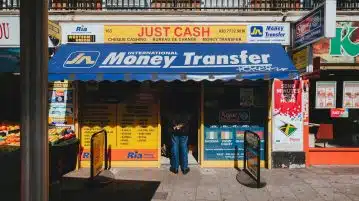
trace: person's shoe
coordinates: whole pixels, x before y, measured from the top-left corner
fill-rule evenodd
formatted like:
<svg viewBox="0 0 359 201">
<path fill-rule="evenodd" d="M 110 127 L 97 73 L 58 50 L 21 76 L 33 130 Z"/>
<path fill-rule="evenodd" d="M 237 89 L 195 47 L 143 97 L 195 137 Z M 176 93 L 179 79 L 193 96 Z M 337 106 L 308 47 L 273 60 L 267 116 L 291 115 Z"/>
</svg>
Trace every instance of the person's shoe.
<svg viewBox="0 0 359 201">
<path fill-rule="evenodd" d="M 184 175 L 188 174 L 190 172 L 190 168 L 187 168 L 182 171 Z"/>
<path fill-rule="evenodd" d="M 178 174 L 178 169 L 175 169 L 171 167 L 170 170 L 172 173 L 177 174 Z"/>
</svg>

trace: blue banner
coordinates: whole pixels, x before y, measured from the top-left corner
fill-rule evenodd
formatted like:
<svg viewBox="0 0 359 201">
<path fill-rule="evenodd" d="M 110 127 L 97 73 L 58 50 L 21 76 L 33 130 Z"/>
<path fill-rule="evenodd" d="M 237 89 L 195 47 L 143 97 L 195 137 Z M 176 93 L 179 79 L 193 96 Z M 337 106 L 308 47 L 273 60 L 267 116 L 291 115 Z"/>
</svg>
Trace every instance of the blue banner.
<svg viewBox="0 0 359 201">
<path fill-rule="evenodd" d="M 261 138 L 260 147 L 261 152 L 260 157 L 261 160 L 264 160 L 265 156 L 265 147 L 264 132 L 264 128 L 259 126 L 237 125 L 229 126 L 223 125 L 222 126 L 216 125 L 206 126 L 204 132 L 204 160 L 244 160 L 244 130 L 250 130 L 259 134 Z"/>
<path fill-rule="evenodd" d="M 129 44 L 69 44 L 61 46 L 49 63 L 49 74 L 57 75 L 64 74 L 62 75 L 74 74 L 77 79 L 85 79 L 94 78 L 97 74 L 101 74 L 108 79 L 126 80 L 126 78 L 132 80 L 141 80 L 150 79 L 154 80 L 191 79 L 195 80 L 210 79 L 212 75 L 218 79 L 233 79 L 237 78 L 248 79 L 256 79 L 265 77 L 272 78 L 288 78 L 297 73 L 296 69 L 282 46 L 278 44 Z"/>
</svg>

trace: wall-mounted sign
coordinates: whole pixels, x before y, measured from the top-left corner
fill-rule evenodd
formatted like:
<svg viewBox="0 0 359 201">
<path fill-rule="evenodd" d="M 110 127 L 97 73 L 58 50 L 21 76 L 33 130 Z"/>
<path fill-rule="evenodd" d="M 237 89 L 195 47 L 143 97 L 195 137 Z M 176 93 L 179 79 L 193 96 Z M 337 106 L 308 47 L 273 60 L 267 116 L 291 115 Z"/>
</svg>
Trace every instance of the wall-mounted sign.
<svg viewBox="0 0 359 201">
<path fill-rule="evenodd" d="M 299 48 L 310 44 L 324 37 L 324 4 L 311 12 L 307 15 L 299 20 L 294 24 L 295 29 L 294 38 L 294 42 L 293 46 L 296 48 Z"/>
<path fill-rule="evenodd" d="M 332 108 L 334 109 L 330 109 L 330 117 L 333 118 L 347 118 L 349 117 L 349 113 L 347 108 Z"/>
<path fill-rule="evenodd" d="M 332 0 L 325 0 L 324 2 L 314 9 L 309 13 L 294 23 L 294 29 L 295 29 L 293 46 L 296 49 L 309 45 L 319 40 L 324 37 L 329 38 L 335 37 L 336 33 L 335 34 L 336 11 L 336 1 Z"/>
<path fill-rule="evenodd" d="M 359 81 L 344 81 L 343 84 L 343 108 L 352 108 L 359 109 Z"/>
<path fill-rule="evenodd" d="M 294 52 L 292 58 L 293 58 L 293 62 L 295 66 L 299 71 L 303 72 L 304 71 L 305 73 L 308 63 L 308 52 L 309 48 L 307 47 L 306 47 L 301 50 Z"/>
<path fill-rule="evenodd" d="M 58 45 L 61 44 L 61 29 L 60 25 L 57 24 L 49 20 L 48 23 L 48 35 L 49 35 L 52 42 L 56 47 Z"/>
<path fill-rule="evenodd" d="M 290 25 L 287 23 L 260 23 L 262 24 L 250 23 L 252 24 L 248 24 L 247 33 L 248 33 L 247 42 L 250 43 L 278 43 L 284 45 L 289 45 L 290 43 Z"/>
<path fill-rule="evenodd" d="M 331 39 L 323 39 L 313 44 L 313 57 L 320 57 L 321 63 L 359 63 L 359 22 L 336 22 L 336 36 Z"/>
<path fill-rule="evenodd" d="M 13 47 L 17 48 L 20 47 L 20 17 L 18 16 L 0 16 L 0 47 Z M 49 43 L 49 47 L 53 47 L 53 45 L 57 45 L 59 43 L 53 44 L 53 39 L 61 40 L 60 39 L 61 30 L 59 26 L 59 25 L 56 24 L 50 21 L 48 21 L 48 31 L 49 37 L 48 41 Z"/>
<path fill-rule="evenodd" d="M 103 24 L 97 23 L 61 23 L 62 31 L 62 39 L 63 43 L 102 43 L 104 42 L 103 35 L 104 31 Z"/>
<path fill-rule="evenodd" d="M 0 19 L 0 46 L 3 47 L 19 47 L 20 43 L 20 26 L 19 17 L 17 16 L 5 16 L 7 17 L 1 16 Z"/>
<path fill-rule="evenodd" d="M 222 123 L 238 123 L 249 122 L 250 120 L 250 114 L 249 110 L 224 110 L 219 112 L 219 122 Z"/>
<path fill-rule="evenodd" d="M 289 23 L 252 23 L 250 24 L 242 23 L 236 24 L 196 24 L 190 25 L 186 24 L 143 24 L 139 25 L 135 24 L 130 25 L 126 24 L 104 24 L 104 39 L 106 43 L 278 43 L 284 45 L 289 45 L 290 33 L 290 27 Z"/>
<path fill-rule="evenodd" d="M 273 107 L 272 116 L 273 147 L 273 151 L 303 151 L 303 119 L 302 96 L 302 86 L 301 81 L 297 80 L 279 80 L 275 79 L 273 85 Z"/>
<path fill-rule="evenodd" d="M 243 43 L 247 41 L 247 29 L 246 25 L 157 25 L 149 24 L 147 25 L 105 25 L 104 32 L 105 43 Z"/>
<path fill-rule="evenodd" d="M 336 82 L 334 81 L 317 81 L 316 84 L 316 109 L 325 109 L 336 108 Z"/>
</svg>

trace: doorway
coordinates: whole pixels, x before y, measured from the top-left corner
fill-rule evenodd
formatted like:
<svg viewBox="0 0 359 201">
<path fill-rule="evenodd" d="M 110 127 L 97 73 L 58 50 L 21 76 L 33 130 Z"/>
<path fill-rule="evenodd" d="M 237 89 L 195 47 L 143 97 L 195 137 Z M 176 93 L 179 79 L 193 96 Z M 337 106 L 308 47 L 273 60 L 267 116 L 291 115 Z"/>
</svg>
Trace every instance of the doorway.
<svg viewBox="0 0 359 201">
<path fill-rule="evenodd" d="M 176 82 L 166 83 L 161 86 L 160 106 L 161 120 L 161 165 L 170 165 L 171 147 L 170 134 L 168 131 L 169 120 L 172 112 L 175 111 L 185 111 L 190 117 L 189 123 L 188 144 L 188 161 L 189 165 L 197 165 L 199 160 L 199 151 L 200 149 L 198 141 L 198 135 L 200 112 L 200 84 L 193 81 L 184 82 L 174 81 Z"/>
</svg>

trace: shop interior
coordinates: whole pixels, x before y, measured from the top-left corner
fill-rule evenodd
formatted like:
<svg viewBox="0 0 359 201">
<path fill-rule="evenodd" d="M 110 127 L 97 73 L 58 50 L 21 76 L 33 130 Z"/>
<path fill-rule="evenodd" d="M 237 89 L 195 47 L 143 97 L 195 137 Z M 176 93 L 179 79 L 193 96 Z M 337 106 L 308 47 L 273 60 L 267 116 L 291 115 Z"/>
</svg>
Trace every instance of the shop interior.
<svg viewBox="0 0 359 201">
<path fill-rule="evenodd" d="M 320 72 L 320 78 L 315 79 L 311 79 L 309 95 L 310 99 L 310 121 L 311 123 L 309 141 L 309 147 L 314 148 L 344 148 L 359 147 L 359 109 L 351 108 L 348 109 L 348 117 L 336 118 L 331 117 L 330 109 L 326 109 L 316 108 L 316 98 L 318 98 L 319 93 L 316 87 L 317 83 L 325 81 L 336 81 L 336 91 L 333 95 L 335 105 L 332 107 L 337 108 L 344 108 L 348 103 L 350 106 L 350 100 L 354 100 L 354 107 L 358 108 L 359 105 L 355 106 L 355 104 L 359 104 L 359 96 L 355 90 L 349 91 L 344 92 L 344 83 L 348 81 L 358 81 L 359 74 L 357 71 L 347 70 L 328 70 Z M 320 127 L 324 128 L 323 132 L 320 132 Z M 349 98 L 345 96 L 350 96 L 351 98 Z"/>
<path fill-rule="evenodd" d="M 266 144 L 263 139 L 267 139 L 268 101 L 268 81 L 251 81 L 204 81 L 200 82 L 190 81 L 183 82 L 179 81 L 165 82 L 166 81 L 153 82 L 149 81 L 141 82 L 134 81 L 126 82 L 121 81 L 115 82 L 106 81 L 100 82 L 80 82 L 78 86 L 79 90 L 79 122 L 83 124 L 87 121 L 82 119 L 81 114 L 85 105 L 98 104 L 153 104 L 158 105 L 158 109 L 154 114 L 158 115 L 157 121 L 146 121 L 154 126 L 159 126 L 160 133 L 158 144 L 153 146 L 161 151 L 158 159 L 161 165 L 166 165 L 170 164 L 170 140 L 168 130 L 166 126 L 173 111 L 186 111 L 190 116 L 190 126 L 188 146 L 189 148 L 189 165 L 199 164 L 201 160 L 224 161 L 241 160 L 243 144 L 243 132 L 239 133 L 223 134 L 220 127 L 233 126 L 255 126 L 259 128 L 263 140 L 261 158 L 265 159 Z M 201 129 L 204 129 L 204 133 L 213 126 L 218 126 L 218 135 L 219 143 L 215 144 L 207 143 L 206 139 L 201 139 Z M 114 128 L 117 120 L 109 120 L 100 126 L 104 127 L 108 126 Z M 117 147 L 121 148 L 121 140 L 113 139 L 117 142 Z M 117 118 L 124 119 L 123 115 L 117 113 Z M 240 149 L 235 151 L 234 146 Z M 111 133 L 108 140 L 111 141 Z M 207 146 L 214 149 L 206 149 Z M 201 128 L 202 120 L 204 126 Z M 125 142 L 124 146 L 129 146 Z M 129 123 L 133 125 L 134 121 Z"/>
</svg>

